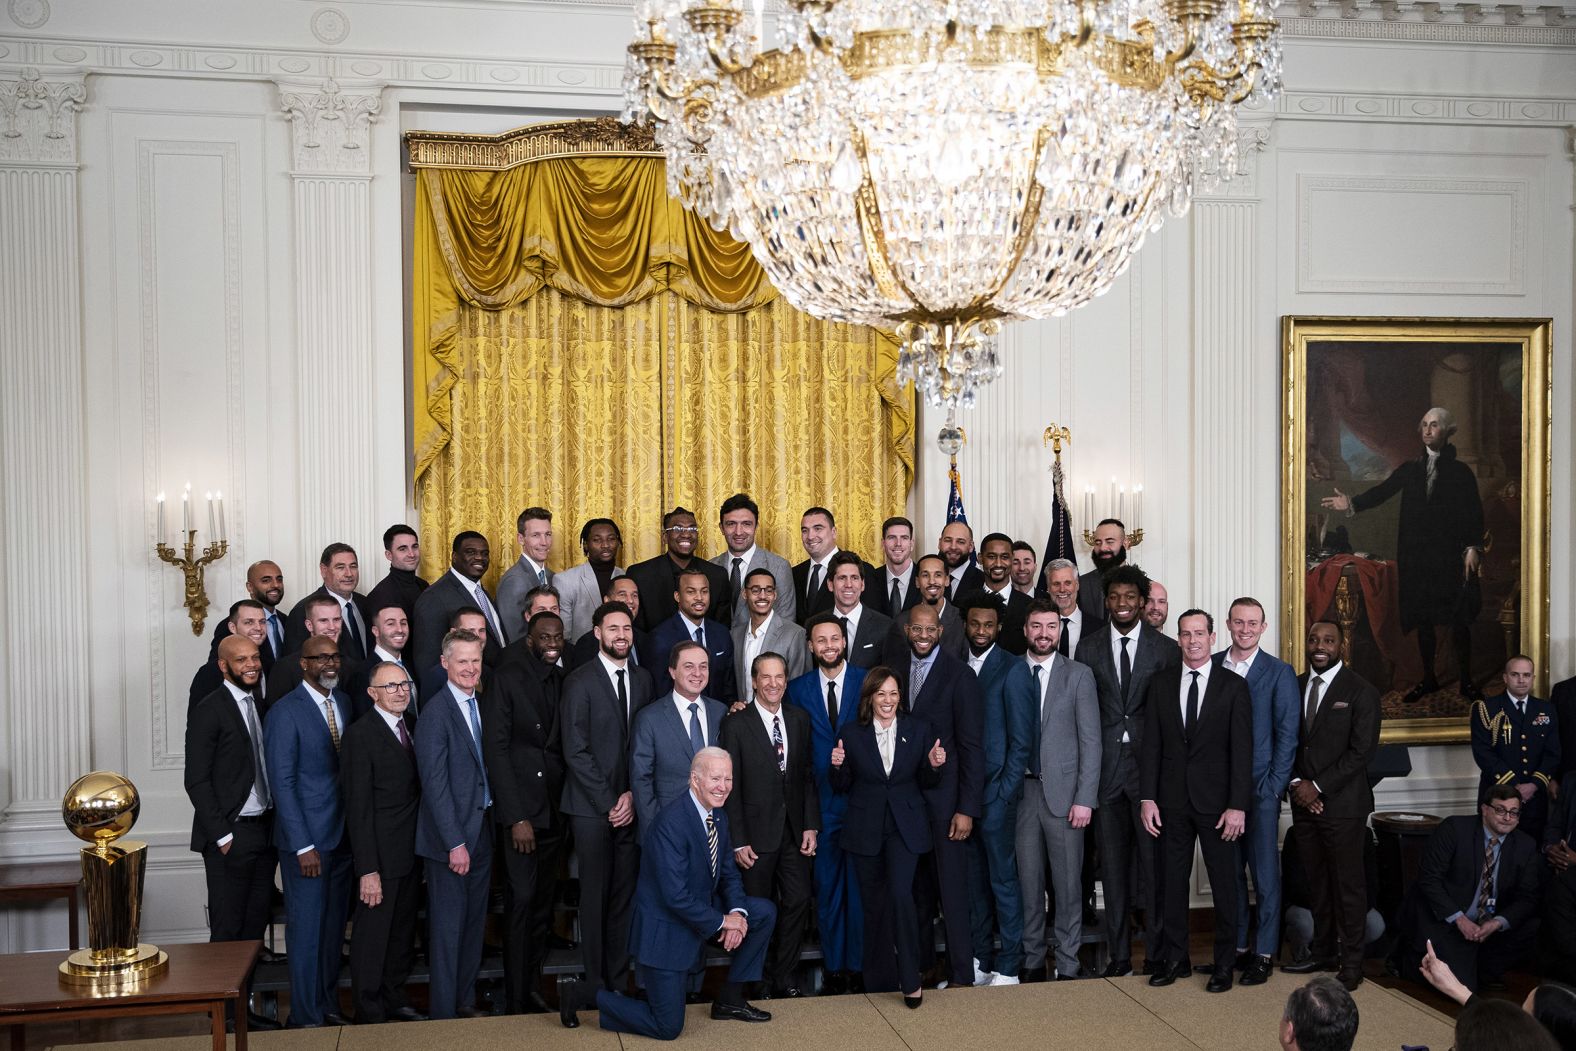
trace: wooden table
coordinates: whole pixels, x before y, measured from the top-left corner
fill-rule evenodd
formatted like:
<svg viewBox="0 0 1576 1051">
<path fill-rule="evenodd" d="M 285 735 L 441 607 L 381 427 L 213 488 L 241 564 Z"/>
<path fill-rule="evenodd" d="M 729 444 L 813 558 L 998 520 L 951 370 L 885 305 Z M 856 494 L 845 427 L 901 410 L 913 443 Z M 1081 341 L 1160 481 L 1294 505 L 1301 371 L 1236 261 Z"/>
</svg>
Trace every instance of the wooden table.
<svg viewBox="0 0 1576 1051">
<path fill-rule="evenodd" d="M 82 875 L 81 861 L 74 859 L 70 861 L 0 865 L 0 902 L 30 901 L 66 898 L 69 906 L 69 937 L 72 950 L 82 948 L 79 931 L 79 903 Z"/>
<path fill-rule="evenodd" d="M 0 955 L 0 1026 L 10 1026 L 12 1051 L 25 1049 L 24 1024 L 30 1022 L 48 1022 L 78 1019 L 204 1013 L 210 1015 L 214 1051 L 226 1049 L 226 1003 L 234 1003 L 235 1051 L 246 1050 L 246 988 L 262 943 L 255 941 L 164 945 L 169 957 L 168 970 L 122 994 L 95 996 L 90 987 L 62 985 L 58 969 L 65 955 L 59 951 Z"/>
</svg>

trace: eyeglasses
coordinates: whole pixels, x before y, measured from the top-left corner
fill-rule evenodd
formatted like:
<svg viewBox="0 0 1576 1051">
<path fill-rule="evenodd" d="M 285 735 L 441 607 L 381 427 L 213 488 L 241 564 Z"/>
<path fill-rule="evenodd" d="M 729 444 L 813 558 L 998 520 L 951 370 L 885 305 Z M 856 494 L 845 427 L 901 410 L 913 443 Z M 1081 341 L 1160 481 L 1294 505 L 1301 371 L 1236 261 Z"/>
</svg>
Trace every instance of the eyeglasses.
<svg viewBox="0 0 1576 1051">
<path fill-rule="evenodd" d="M 689 536 L 698 535 L 699 531 L 698 527 L 691 526 L 689 527 L 675 526 L 665 527 L 665 532 L 671 533 L 677 535 L 687 535 Z"/>
<path fill-rule="evenodd" d="M 1490 809 L 1500 817 L 1513 820 L 1519 820 L 1521 813 L 1520 808 L 1512 809 L 1507 808 L 1497 805 L 1490 805 Z"/>
<path fill-rule="evenodd" d="M 777 590 L 774 586 L 768 585 L 766 586 L 751 586 L 746 589 L 747 594 L 754 595 L 759 595 L 774 594 Z"/>
<path fill-rule="evenodd" d="M 410 680 L 406 680 L 380 685 L 374 684 L 370 688 L 385 691 L 387 695 L 392 697 L 395 694 L 401 692 L 408 692 L 414 688 L 416 684 Z"/>
<path fill-rule="evenodd" d="M 330 653 L 328 654 L 313 656 L 308 656 L 304 655 L 300 658 L 302 662 L 328 662 L 337 663 L 341 661 L 341 655 L 337 653 Z"/>
</svg>

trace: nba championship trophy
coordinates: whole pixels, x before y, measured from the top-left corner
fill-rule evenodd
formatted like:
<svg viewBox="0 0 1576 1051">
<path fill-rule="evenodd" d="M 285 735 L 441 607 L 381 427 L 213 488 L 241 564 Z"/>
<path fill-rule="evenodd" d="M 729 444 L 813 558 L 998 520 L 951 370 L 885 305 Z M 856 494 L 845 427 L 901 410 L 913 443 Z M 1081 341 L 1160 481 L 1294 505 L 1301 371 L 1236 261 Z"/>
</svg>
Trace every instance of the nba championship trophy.
<svg viewBox="0 0 1576 1051">
<path fill-rule="evenodd" d="M 121 774 L 97 770 L 78 779 L 68 789 L 61 808 L 66 827 L 79 838 L 93 845 L 81 851 L 82 870 L 87 892 L 89 948 L 73 952 L 59 967 L 62 982 L 103 987 L 107 990 L 137 982 L 163 972 L 168 966 L 168 955 L 154 946 L 138 943 L 148 844 L 134 841 L 115 842 L 132 829 L 141 808 L 136 787 Z"/>
</svg>

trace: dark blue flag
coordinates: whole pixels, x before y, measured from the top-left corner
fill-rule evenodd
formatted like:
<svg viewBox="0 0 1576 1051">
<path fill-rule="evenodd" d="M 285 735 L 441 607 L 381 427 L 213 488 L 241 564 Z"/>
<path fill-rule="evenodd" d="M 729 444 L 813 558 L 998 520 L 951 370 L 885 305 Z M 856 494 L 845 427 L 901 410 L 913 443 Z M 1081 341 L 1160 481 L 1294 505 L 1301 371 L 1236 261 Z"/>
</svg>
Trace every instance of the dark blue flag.
<svg viewBox="0 0 1576 1051">
<path fill-rule="evenodd" d="M 1045 547 L 1036 588 L 1037 593 L 1044 593 L 1044 567 L 1053 560 L 1063 558 L 1076 562 L 1072 525 L 1069 507 L 1065 497 L 1062 467 L 1059 458 L 1053 465 L 1053 500 L 1051 525 Z"/>
</svg>

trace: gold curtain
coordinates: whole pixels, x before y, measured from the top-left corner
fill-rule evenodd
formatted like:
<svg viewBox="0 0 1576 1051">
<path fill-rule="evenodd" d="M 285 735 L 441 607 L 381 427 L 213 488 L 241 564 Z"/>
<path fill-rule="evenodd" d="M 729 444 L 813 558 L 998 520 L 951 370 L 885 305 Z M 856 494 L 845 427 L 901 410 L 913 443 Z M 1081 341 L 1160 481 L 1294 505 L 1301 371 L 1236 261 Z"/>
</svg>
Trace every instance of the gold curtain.
<svg viewBox="0 0 1576 1051">
<path fill-rule="evenodd" d="M 720 550 L 715 510 L 730 493 L 748 490 L 762 506 L 762 543 L 784 552 L 797 552 L 799 513 L 820 502 L 837 512 L 843 544 L 872 554 L 881 519 L 902 512 L 913 471 L 913 398 L 895 382 L 896 347 L 883 333 L 810 319 L 779 299 L 746 247 L 698 220 L 668 197 L 659 156 L 555 156 L 504 170 L 419 168 L 414 232 L 413 295 L 416 478 L 427 575 L 443 572 L 452 534 L 473 527 L 488 536 L 494 552 L 493 580 L 517 558 L 513 521 L 521 508 L 537 503 L 555 511 L 554 565 L 579 562 L 578 530 L 586 517 L 611 516 L 624 527 L 626 563 L 660 551 L 660 514 L 677 503 L 692 508 L 703 527 L 702 553 Z"/>
</svg>

